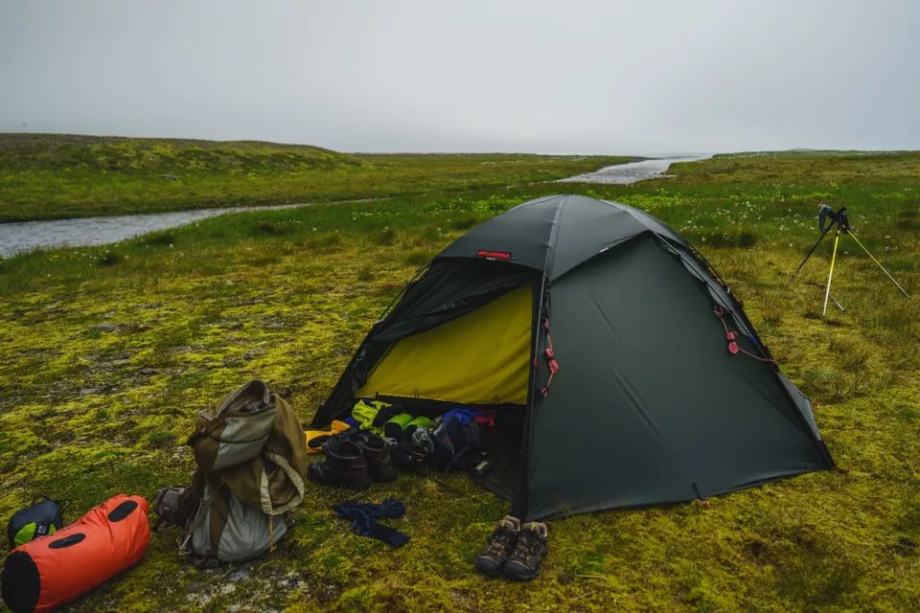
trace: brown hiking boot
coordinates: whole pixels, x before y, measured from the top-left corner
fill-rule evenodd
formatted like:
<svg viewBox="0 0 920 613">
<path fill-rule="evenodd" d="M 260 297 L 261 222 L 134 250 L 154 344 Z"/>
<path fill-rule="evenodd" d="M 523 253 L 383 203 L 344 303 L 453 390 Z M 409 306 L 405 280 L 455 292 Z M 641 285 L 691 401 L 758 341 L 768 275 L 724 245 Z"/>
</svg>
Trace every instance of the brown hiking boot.
<svg viewBox="0 0 920 613">
<path fill-rule="evenodd" d="M 547 541 L 548 531 L 546 524 L 538 522 L 528 522 L 522 526 L 514 549 L 504 566 L 503 572 L 506 577 L 517 580 L 531 580 L 538 574 L 540 565 L 548 550 L 548 545 Z"/>
<path fill-rule="evenodd" d="M 384 439 L 372 433 L 360 431 L 355 432 L 350 431 L 341 435 L 357 445 L 364 455 L 372 481 L 378 482 L 393 481 L 396 477 L 395 466 L 391 457 L 390 451 Z"/>
<path fill-rule="evenodd" d="M 516 546 L 521 528 L 521 523 L 519 519 L 509 515 L 500 520 L 489 538 L 486 545 L 476 558 L 475 563 L 477 570 L 487 576 L 495 576 L 501 573 L 507 559 Z"/>
</svg>

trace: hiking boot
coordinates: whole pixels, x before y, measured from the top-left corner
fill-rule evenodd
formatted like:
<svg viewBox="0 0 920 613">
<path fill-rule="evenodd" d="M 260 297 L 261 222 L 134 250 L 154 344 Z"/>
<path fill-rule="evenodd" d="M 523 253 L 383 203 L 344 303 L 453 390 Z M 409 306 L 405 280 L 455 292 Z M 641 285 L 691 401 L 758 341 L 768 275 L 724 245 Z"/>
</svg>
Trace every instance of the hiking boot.
<svg viewBox="0 0 920 613">
<path fill-rule="evenodd" d="M 485 546 L 475 560 L 475 565 L 478 571 L 487 576 L 496 576 L 501 573 L 506 562 L 517 544 L 522 525 L 518 518 L 508 515 L 499 521 L 489 538 Z"/>
<path fill-rule="evenodd" d="M 393 481 L 396 477 L 396 472 L 388 444 L 379 436 L 368 433 L 358 433 L 349 439 L 359 447 L 365 457 L 371 479 L 376 482 Z"/>
<path fill-rule="evenodd" d="M 528 522 L 523 525 L 515 547 L 504 567 L 504 576 L 516 580 L 531 580 L 538 574 L 540 564 L 549 549 L 547 541 L 548 531 L 546 524 L 538 522 Z"/>
<path fill-rule="evenodd" d="M 314 462 L 309 465 L 307 475 L 309 479 L 321 484 L 342 486 L 351 488 L 362 489 L 370 486 L 371 478 L 368 463 L 362 450 L 357 444 L 339 436 L 335 436 L 328 439 L 323 445 L 323 451 L 326 457 L 322 462 Z"/>
</svg>

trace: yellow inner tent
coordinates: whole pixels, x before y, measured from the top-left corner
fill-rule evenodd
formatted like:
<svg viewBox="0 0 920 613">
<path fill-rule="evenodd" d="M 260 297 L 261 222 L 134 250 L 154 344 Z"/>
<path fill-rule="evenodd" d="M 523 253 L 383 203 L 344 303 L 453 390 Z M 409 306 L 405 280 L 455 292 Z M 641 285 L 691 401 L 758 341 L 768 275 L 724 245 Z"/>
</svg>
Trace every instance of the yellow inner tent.
<svg viewBox="0 0 920 613">
<path fill-rule="evenodd" d="M 400 339 L 385 355 L 371 372 L 366 383 L 357 393 L 358 397 L 371 398 L 377 395 L 416 398 L 472 404 L 526 404 L 532 327 L 532 292 L 529 284 L 509 292 L 479 308 L 433 329 Z"/>
</svg>

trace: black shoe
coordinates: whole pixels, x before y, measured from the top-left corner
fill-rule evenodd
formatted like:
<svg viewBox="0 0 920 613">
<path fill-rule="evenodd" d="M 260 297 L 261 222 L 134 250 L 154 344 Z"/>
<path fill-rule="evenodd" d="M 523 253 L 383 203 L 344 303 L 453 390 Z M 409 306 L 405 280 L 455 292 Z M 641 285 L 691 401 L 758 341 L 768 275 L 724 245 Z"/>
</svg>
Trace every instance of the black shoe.
<svg viewBox="0 0 920 613">
<path fill-rule="evenodd" d="M 397 441 L 396 445 L 391 451 L 391 456 L 396 467 L 403 470 L 414 471 L 419 471 L 424 461 L 424 455 L 415 448 L 411 441 L 404 437 L 402 440 Z"/>
<path fill-rule="evenodd" d="M 475 565 L 478 571 L 487 576 L 496 576 L 501 573 L 506 561 L 516 546 L 521 529 L 521 523 L 519 519 L 509 515 L 499 521 L 484 547 L 475 560 Z"/>
<path fill-rule="evenodd" d="M 531 580 L 538 574 L 540 565 L 548 550 L 548 545 L 547 541 L 548 531 L 546 524 L 537 522 L 527 522 L 522 527 L 514 549 L 504 566 L 503 572 L 506 577 L 516 580 Z"/>
<path fill-rule="evenodd" d="M 314 462 L 309 465 L 307 475 L 310 480 L 327 485 L 336 485 L 358 489 L 362 489 L 370 486 L 371 478 L 368 463 L 362 450 L 357 444 L 343 438 L 336 436 L 328 439 L 323 445 L 325 460 L 318 462 Z"/>
<path fill-rule="evenodd" d="M 371 433 L 359 432 L 353 435 L 348 439 L 355 443 L 362 451 L 366 460 L 371 479 L 376 482 L 393 481 L 396 477 L 396 470 L 387 443 L 380 437 Z"/>
</svg>

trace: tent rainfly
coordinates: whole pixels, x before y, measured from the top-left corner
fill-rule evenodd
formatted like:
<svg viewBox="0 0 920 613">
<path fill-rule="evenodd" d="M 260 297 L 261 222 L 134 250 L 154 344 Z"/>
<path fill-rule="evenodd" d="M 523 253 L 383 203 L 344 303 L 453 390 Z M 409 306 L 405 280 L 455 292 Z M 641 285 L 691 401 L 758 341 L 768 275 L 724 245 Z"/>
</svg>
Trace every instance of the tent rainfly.
<svg viewBox="0 0 920 613">
<path fill-rule="evenodd" d="M 562 194 L 529 201 L 479 225 L 447 247 L 412 281 L 387 315 L 373 326 L 312 423 L 317 428 L 347 414 L 357 398 L 379 398 L 431 413 L 456 405 L 498 408 L 498 432 L 489 449 L 497 468 L 481 479 L 482 484 L 512 501 L 512 512 L 531 521 L 605 509 L 687 501 L 761 484 L 770 480 L 833 467 L 833 461 L 820 436 L 808 399 L 783 375 L 732 293 L 698 252 L 685 239 L 646 212 L 618 203 Z"/>
</svg>

